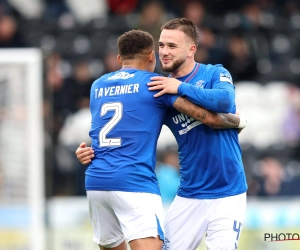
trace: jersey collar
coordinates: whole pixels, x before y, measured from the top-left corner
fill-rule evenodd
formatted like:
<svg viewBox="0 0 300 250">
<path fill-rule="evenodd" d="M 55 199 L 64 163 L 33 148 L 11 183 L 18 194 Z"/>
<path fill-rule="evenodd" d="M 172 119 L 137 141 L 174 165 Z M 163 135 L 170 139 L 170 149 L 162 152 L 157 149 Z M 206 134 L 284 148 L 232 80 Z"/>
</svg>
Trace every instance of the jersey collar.
<svg viewBox="0 0 300 250">
<path fill-rule="evenodd" d="M 195 76 L 199 70 L 200 68 L 200 64 L 196 62 L 196 63 L 193 70 L 188 74 L 184 76 L 177 78 L 176 79 L 183 82 L 188 82 L 192 80 Z M 171 77 L 171 75 L 168 76 Z"/>
</svg>

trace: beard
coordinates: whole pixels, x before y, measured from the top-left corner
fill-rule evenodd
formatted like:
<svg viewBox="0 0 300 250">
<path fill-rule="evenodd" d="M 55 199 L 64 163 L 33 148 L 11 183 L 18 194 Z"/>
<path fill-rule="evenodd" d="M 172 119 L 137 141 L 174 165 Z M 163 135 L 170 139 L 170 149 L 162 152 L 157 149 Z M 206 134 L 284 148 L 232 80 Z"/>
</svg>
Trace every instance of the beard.
<svg viewBox="0 0 300 250">
<path fill-rule="evenodd" d="M 163 64 L 162 60 L 160 60 L 161 67 L 163 71 L 168 72 L 173 72 L 177 70 L 185 61 L 185 59 L 181 58 L 183 59 L 178 59 L 173 62 L 173 64 L 169 65 L 168 66 Z"/>
</svg>

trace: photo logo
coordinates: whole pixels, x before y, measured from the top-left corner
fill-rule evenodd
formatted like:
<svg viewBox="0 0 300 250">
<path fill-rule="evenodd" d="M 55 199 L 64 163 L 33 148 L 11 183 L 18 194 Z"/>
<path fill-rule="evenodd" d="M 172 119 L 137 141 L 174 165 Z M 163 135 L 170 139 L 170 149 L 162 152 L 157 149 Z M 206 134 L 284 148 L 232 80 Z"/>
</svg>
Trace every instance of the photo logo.
<svg viewBox="0 0 300 250">
<path fill-rule="evenodd" d="M 264 241 L 269 242 L 274 242 L 291 241 L 300 241 L 300 235 L 297 233 L 265 233 L 264 236 Z"/>
</svg>

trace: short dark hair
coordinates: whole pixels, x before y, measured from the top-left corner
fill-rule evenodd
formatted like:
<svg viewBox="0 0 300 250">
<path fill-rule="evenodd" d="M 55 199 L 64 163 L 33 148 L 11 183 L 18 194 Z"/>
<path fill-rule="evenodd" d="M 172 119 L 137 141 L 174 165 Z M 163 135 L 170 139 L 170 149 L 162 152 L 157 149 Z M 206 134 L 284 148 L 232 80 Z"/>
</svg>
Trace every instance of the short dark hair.
<svg viewBox="0 0 300 250">
<path fill-rule="evenodd" d="M 175 18 L 169 21 L 161 27 L 161 30 L 165 29 L 170 30 L 180 30 L 183 32 L 193 40 L 196 46 L 198 46 L 199 40 L 199 31 L 197 27 L 193 22 L 186 18 Z"/>
<path fill-rule="evenodd" d="M 119 37 L 117 42 L 119 55 L 121 56 L 123 60 L 131 59 L 135 59 L 140 56 L 141 56 L 146 53 L 150 53 L 154 48 L 154 41 L 152 35 L 151 35 L 147 32 L 140 30 L 132 30 L 127 32 L 126 32 Z"/>
</svg>

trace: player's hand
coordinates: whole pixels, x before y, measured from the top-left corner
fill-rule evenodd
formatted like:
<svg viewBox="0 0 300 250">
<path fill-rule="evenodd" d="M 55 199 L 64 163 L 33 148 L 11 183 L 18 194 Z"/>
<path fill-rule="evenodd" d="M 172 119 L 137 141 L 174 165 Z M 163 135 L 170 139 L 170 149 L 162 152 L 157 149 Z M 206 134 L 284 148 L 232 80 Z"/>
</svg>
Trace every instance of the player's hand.
<svg viewBox="0 0 300 250">
<path fill-rule="evenodd" d="M 177 94 L 178 92 L 178 88 L 179 86 L 182 82 L 174 78 L 170 78 L 161 76 L 156 76 L 158 77 L 152 77 L 151 80 L 153 82 L 148 83 L 149 89 L 150 90 L 161 90 L 161 91 L 155 94 L 154 97 L 158 97 L 162 95 L 167 93 L 172 94 Z"/>
<path fill-rule="evenodd" d="M 94 152 L 92 148 L 87 146 L 85 142 L 82 142 L 77 149 L 75 153 L 78 160 L 84 165 L 85 165 L 91 162 L 91 160 L 94 156 Z"/>
</svg>

